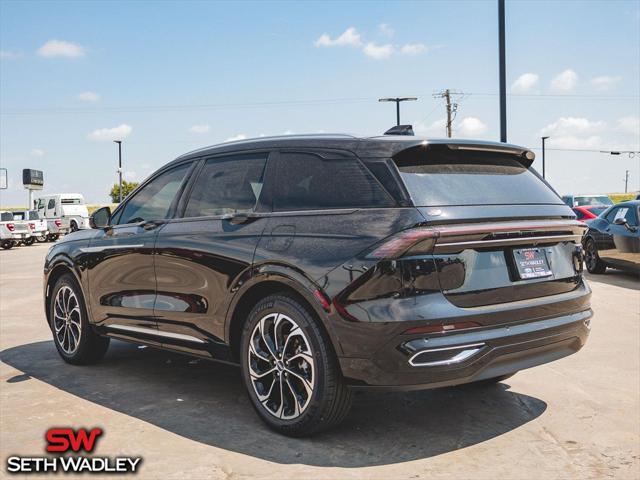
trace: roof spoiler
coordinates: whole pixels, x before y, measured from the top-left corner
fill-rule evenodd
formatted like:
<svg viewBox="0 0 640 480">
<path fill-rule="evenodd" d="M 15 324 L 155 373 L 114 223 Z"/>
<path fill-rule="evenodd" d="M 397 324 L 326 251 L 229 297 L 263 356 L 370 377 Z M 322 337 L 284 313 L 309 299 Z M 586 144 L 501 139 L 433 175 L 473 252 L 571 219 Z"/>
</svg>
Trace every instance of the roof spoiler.
<svg viewBox="0 0 640 480">
<path fill-rule="evenodd" d="M 413 125 L 398 125 L 391 128 L 384 132 L 384 135 L 397 135 L 414 136 L 414 132 L 412 126 Z"/>
</svg>

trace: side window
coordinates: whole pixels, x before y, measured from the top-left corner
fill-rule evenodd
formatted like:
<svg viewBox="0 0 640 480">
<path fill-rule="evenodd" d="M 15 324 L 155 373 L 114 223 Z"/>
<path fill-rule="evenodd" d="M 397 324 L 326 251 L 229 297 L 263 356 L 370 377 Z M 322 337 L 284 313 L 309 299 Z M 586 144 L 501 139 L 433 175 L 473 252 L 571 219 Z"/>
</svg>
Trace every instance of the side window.
<svg viewBox="0 0 640 480">
<path fill-rule="evenodd" d="M 44 203 L 43 199 L 38 199 L 38 203 L 37 207 L 39 210 L 44 208 Z"/>
<path fill-rule="evenodd" d="M 47 209 L 54 209 L 55 207 L 55 198 L 54 200 L 53 198 L 49 200 L 47 207 Z"/>
<path fill-rule="evenodd" d="M 614 209 L 607 217 L 607 221 L 608 219 L 611 224 L 618 218 L 624 218 L 630 226 L 638 226 L 638 219 L 636 213 L 636 209 L 630 206 L 625 206 Z"/>
<path fill-rule="evenodd" d="M 380 207 L 393 206 L 394 203 L 373 177 L 355 157 L 345 157 L 337 159 L 325 159 L 317 154 L 282 152 L 276 167 L 276 187 L 274 188 L 273 211 L 306 210 L 362 207 Z"/>
<path fill-rule="evenodd" d="M 172 169 L 159 175 L 148 183 L 130 199 L 128 199 L 122 211 L 114 223 L 117 224 L 123 224 L 136 223 L 151 220 L 158 220 L 167 218 L 173 201 L 191 164 L 187 163 Z"/>
<path fill-rule="evenodd" d="M 584 214 L 581 210 L 574 209 L 574 213 L 575 213 L 578 220 L 579 220 L 583 219 L 585 215 Z"/>
<path fill-rule="evenodd" d="M 620 208 L 612 208 L 606 216 L 606 219 L 608 223 L 613 223 L 618 213 L 619 209 Z"/>
<path fill-rule="evenodd" d="M 267 154 L 249 154 L 222 158 L 214 158 L 207 160 L 195 183 L 186 208 L 184 216 L 189 217 L 211 216 L 232 213 L 250 211 L 254 209 L 262 191 L 264 173 Z"/>
</svg>

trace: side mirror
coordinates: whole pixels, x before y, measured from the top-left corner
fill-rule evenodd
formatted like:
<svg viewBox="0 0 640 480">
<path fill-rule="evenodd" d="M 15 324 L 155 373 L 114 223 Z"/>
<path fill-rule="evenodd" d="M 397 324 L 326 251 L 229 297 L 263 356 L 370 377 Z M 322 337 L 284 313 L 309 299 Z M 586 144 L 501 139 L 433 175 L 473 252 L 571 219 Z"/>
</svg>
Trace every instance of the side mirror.
<svg viewBox="0 0 640 480">
<path fill-rule="evenodd" d="M 619 217 L 614 220 L 614 225 L 624 226 L 626 229 L 632 232 L 636 232 L 638 228 L 630 226 L 627 220 L 623 217 Z"/>
<path fill-rule="evenodd" d="M 89 220 L 90 227 L 94 229 L 99 229 L 103 228 L 108 227 L 110 222 L 111 212 L 110 207 L 102 207 L 94 212 L 90 217 Z"/>
</svg>

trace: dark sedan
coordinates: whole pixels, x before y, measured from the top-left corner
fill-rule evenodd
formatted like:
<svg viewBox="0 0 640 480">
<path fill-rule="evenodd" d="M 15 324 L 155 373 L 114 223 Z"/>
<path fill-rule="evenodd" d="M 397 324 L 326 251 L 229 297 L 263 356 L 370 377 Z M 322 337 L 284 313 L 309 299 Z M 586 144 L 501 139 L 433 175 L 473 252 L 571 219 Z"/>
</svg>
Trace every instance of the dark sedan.
<svg viewBox="0 0 640 480">
<path fill-rule="evenodd" d="M 597 218 L 587 222 L 589 229 L 583 240 L 586 266 L 589 272 L 596 274 L 604 273 L 608 267 L 621 269 L 635 273 L 640 273 L 640 231 L 639 226 L 640 210 L 640 201 L 634 200 L 620 203 L 611 207 Z"/>
</svg>

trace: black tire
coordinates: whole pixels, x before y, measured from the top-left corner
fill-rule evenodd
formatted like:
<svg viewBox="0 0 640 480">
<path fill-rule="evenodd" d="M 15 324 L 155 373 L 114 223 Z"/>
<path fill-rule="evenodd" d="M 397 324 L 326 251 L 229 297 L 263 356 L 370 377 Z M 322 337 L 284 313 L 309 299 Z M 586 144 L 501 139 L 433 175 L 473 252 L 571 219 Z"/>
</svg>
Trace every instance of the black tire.
<svg viewBox="0 0 640 480">
<path fill-rule="evenodd" d="M 99 362 L 106 353 L 110 342 L 109 338 L 98 335 L 89 323 L 87 311 L 82 291 L 72 274 L 68 273 L 63 275 L 58 279 L 53 288 L 49 308 L 49 320 L 55 344 L 59 354 L 65 362 L 76 365 L 85 365 Z M 56 334 L 56 327 L 66 322 L 60 320 L 60 310 L 56 316 L 56 301 L 62 289 L 65 293 L 71 290 L 77 302 L 68 301 L 69 309 L 77 307 L 79 312 L 69 315 L 74 322 L 80 326 L 78 338 L 75 334 L 78 329 L 68 330 L 70 339 L 74 339 L 77 346 L 73 351 L 65 346 L 71 346 L 64 341 L 64 333 Z"/>
<path fill-rule="evenodd" d="M 59 236 L 59 234 L 49 234 L 47 238 L 48 241 L 50 242 L 54 242 L 58 240 Z"/>
<path fill-rule="evenodd" d="M 70 230 L 71 232 L 75 232 L 79 230 L 77 223 L 75 221 L 71 221 L 70 224 Z"/>
<path fill-rule="evenodd" d="M 601 274 L 605 273 L 606 269 L 606 265 L 600 258 L 598 254 L 596 242 L 593 238 L 588 238 L 586 241 L 584 246 L 585 250 L 585 264 L 588 272 L 592 274 Z"/>
<path fill-rule="evenodd" d="M 48 236 L 46 235 L 42 235 L 35 238 L 38 243 L 43 243 L 47 241 L 48 240 Z"/>
<path fill-rule="evenodd" d="M 298 301 L 285 293 L 269 296 L 261 300 L 252 310 L 244 326 L 241 342 L 241 363 L 243 377 L 251 403 L 262 420 L 272 429 L 285 435 L 296 437 L 310 436 L 339 424 L 347 415 L 351 406 L 352 392 L 343 379 L 333 347 L 330 340 L 313 313 Z M 273 385 L 286 385 L 290 387 L 280 399 L 281 408 L 286 405 L 289 413 L 296 401 L 292 394 L 294 389 L 292 385 L 300 387 L 298 401 L 303 403 L 296 417 L 288 419 L 278 418 L 268 406 L 269 400 L 260 401 L 250 373 L 249 352 L 252 335 L 256 335 L 261 320 L 282 313 L 302 331 L 302 335 L 291 335 L 295 328 L 289 330 L 292 344 L 288 344 L 281 335 L 279 343 L 284 343 L 285 349 L 279 362 L 263 362 L 266 369 L 271 368 L 277 372 L 272 375 Z M 308 347 L 306 350 L 314 365 L 298 361 L 297 366 L 284 361 L 288 350 L 295 356 L 300 356 L 301 344 Z M 312 390 L 310 395 L 304 391 L 299 375 L 291 376 L 293 370 L 303 373 L 312 372 Z M 263 354 L 268 350 L 259 346 Z M 284 331 L 286 327 L 280 327 L 280 332 Z M 276 370 L 276 363 L 281 363 L 277 368 L 282 370 Z M 253 368 L 258 366 L 252 362 Z M 259 339 L 264 337 L 254 336 Z"/>
<path fill-rule="evenodd" d="M 12 241 L 5 241 L 7 242 L 2 242 L 1 247 L 2 248 L 6 250 L 13 248 L 14 244 Z"/>
<path fill-rule="evenodd" d="M 33 244 L 35 241 L 35 237 L 33 236 L 30 237 L 24 240 L 24 245 L 29 246 L 33 245 Z"/>
</svg>

